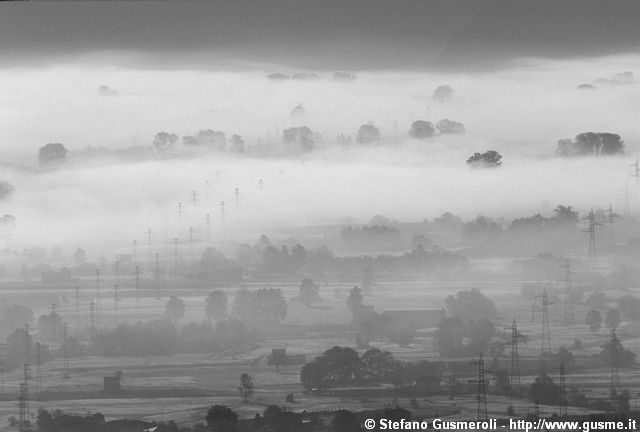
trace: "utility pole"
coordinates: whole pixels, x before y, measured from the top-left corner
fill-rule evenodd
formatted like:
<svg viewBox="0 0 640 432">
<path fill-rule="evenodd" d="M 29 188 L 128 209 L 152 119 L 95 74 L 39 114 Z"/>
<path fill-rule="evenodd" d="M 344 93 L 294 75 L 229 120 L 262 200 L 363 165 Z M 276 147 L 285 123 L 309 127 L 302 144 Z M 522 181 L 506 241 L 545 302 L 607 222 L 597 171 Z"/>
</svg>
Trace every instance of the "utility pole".
<svg viewBox="0 0 640 432">
<path fill-rule="evenodd" d="M 569 259 L 566 259 L 566 263 L 564 267 L 565 273 L 564 280 L 565 284 L 564 291 L 564 305 L 563 320 L 564 324 L 569 325 L 573 324 L 574 320 L 574 313 L 572 297 L 572 284 L 571 275 L 572 273 Z"/>
<path fill-rule="evenodd" d="M 39 393 L 42 391 L 41 382 L 42 382 L 41 371 L 41 364 L 42 360 L 41 355 L 41 345 L 38 341 L 35 345 L 36 351 L 36 379 L 35 383 L 36 387 L 36 392 Z"/>
<path fill-rule="evenodd" d="M 178 242 L 178 238 L 174 238 L 173 240 L 174 248 L 174 274 L 176 278 L 178 277 L 179 273 L 179 259 Z"/>
<path fill-rule="evenodd" d="M 190 264 L 193 265 L 194 261 L 194 231 L 193 227 L 189 227 L 189 236 L 190 256 Z"/>
<path fill-rule="evenodd" d="M 134 265 L 137 265 L 137 240 L 134 239 L 132 243 L 133 249 L 133 254 L 132 258 Z"/>
<path fill-rule="evenodd" d="M 63 325 L 63 374 L 62 379 L 70 379 L 69 370 L 69 358 L 68 333 L 68 329 L 66 321 Z"/>
<path fill-rule="evenodd" d="M 548 299 L 546 288 L 545 288 L 541 296 L 536 296 L 534 300 L 537 307 L 536 311 L 542 311 L 541 345 L 540 358 L 542 359 L 551 354 L 550 331 L 548 310 L 548 306 L 552 304 Z"/>
<path fill-rule="evenodd" d="M 147 236 L 148 254 L 148 261 L 147 259 L 148 264 L 148 268 L 151 268 L 152 264 L 152 251 L 151 247 L 152 241 L 152 232 L 151 228 L 148 228 L 146 232 Z"/>
<path fill-rule="evenodd" d="M 140 302 L 140 276 L 141 272 L 139 266 L 135 266 L 135 288 L 136 308 L 136 312 L 139 312 Z"/>
<path fill-rule="evenodd" d="M 156 281 L 160 280 L 160 270 L 159 257 L 159 253 L 156 252 L 155 255 L 155 264 L 154 273 L 155 279 Z"/>
<path fill-rule="evenodd" d="M 5 392 L 5 376 L 6 362 L 5 358 L 6 354 L 6 344 L 4 343 L 0 343 L 0 374 L 1 388 L 3 395 Z"/>
<path fill-rule="evenodd" d="M 95 304 L 94 302 L 90 302 L 90 332 L 92 336 L 95 332 Z"/>
<path fill-rule="evenodd" d="M 79 288 L 77 285 L 75 288 L 75 329 L 79 329 L 80 325 L 80 321 L 79 302 Z"/>
<path fill-rule="evenodd" d="M 96 269 L 96 301 L 99 306 L 101 302 L 100 292 L 101 278 L 101 273 L 100 269 Z"/>
<path fill-rule="evenodd" d="M 211 217 L 210 213 L 206 213 L 205 217 L 206 223 L 206 237 L 208 243 L 210 240 L 210 227 Z"/>
</svg>

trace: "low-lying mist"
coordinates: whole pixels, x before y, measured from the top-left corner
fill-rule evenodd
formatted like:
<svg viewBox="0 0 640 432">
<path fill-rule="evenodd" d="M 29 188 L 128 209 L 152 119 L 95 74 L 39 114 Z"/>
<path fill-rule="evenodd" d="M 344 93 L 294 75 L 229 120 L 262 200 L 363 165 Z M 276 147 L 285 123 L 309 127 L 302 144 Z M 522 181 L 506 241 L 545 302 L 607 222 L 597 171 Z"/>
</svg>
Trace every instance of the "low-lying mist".
<svg viewBox="0 0 640 432">
<path fill-rule="evenodd" d="M 635 155 L 640 134 L 634 102 L 639 99 L 639 84 L 615 85 L 595 80 L 638 68 L 640 58 L 632 55 L 582 60 L 521 62 L 501 72 L 474 74 L 471 70 L 455 74 L 403 71 L 356 72 L 355 82 L 333 81 L 331 74 L 321 72 L 316 80 L 268 81 L 266 74 L 282 70 L 275 66 L 263 66 L 235 72 L 190 70 L 135 70 L 78 63 L 54 66 L 42 70 L 10 69 L 0 70 L 0 128 L 3 132 L 4 161 L 35 169 L 0 168 L 0 179 L 12 183 L 16 190 L 0 204 L 0 214 L 12 214 L 18 219 L 12 237 L 13 247 L 64 244 L 72 247 L 106 241 L 122 244 L 145 240 L 145 229 L 152 228 L 156 239 L 186 238 L 189 225 L 200 240 L 205 236 L 205 213 L 210 213 L 213 239 L 229 238 L 284 225 L 339 223 L 348 215 L 364 223 L 377 213 L 401 221 L 420 220 L 451 211 L 469 219 L 477 214 L 512 217 L 551 212 L 557 204 L 571 205 L 583 211 L 593 207 L 621 207 L 630 164 Z M 137 145 L 150 146 L 156 132 L 168 131 L 184 137 L 204 128 L 242 135 L 249 145 L 279 141 L 282 129 L 303 123 L 322 135 L 324 143 L 310 153 L 282 156 L 212 154 L 204 156 L 129 161 L 108 156 L 92 160 L 78 154 L 88 146 L 116 149 Z M 587 131 L 619 133 L 626 142 L 625 156 L 559 160 L 555 155 L 556 141 Z M 406 134 L 413 119 L 436 121 L 446 118 L 464 123 L 467 135 L 435 137 L 424 141 L 410 140 Z M 36 172 L 38 147 L 50 142 L 62 142 L 70 151 L 67 162 L 55 170 Z M 336 145 L 337 134 L 355 136 L 359 126 L 370 121 L 381 127 L 382 145 L 372 147 Z M 502 168 L 473 171 L 464 163 L 470 154 L 492 149 L 504 155 Z M 445 104 L 432 101 L 433 89 L 445 83 L 456 90 L 453 99 Z M 293 119 L 289 112 L 301 102 L 307 113 L 304 119 Z M 118 94 L 99 94 L 98 86 L 107 85 Z M 578 84 L 595 84 L 596 90 L 577 90 Z M 183 218 L 178 218 L 178 202 L 184 205 Z M 193 190 L 197 191 L 197 204 L 190 202 Z M 219 202 L 225 201 L 224 222 Z"/>
</svg>

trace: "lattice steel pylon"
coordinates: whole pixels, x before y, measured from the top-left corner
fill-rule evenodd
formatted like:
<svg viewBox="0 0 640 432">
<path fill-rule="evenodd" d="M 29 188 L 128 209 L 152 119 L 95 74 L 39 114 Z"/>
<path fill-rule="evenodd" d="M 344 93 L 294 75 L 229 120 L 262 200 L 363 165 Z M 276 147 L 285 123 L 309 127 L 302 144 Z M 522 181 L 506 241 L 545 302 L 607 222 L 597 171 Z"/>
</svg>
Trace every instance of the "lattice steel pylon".
<svg viewBox="0 0 640 432">
<path fill-rule="evenodd" d="M 491 373 L 490 370 L 485 369 L 485 364 L 482 351 L 480 355 L 478 360 L 471 363 L 478 366 L 478 377 L 477 382 L 478 386 L 477 391 L 477 420 L 488 420 L 487 400 L 486 397 L 487 390 L 486 381 L 485 377 L 486 373 Z"/>
<path fill-rule="evenodd" d="M 541 335 L 541 346 L 540 357 L 543 358 L 551 355 L 551 341 L 548 308 L 549 305 L 553 304 L 548 298 L 547 291 L 545 287 L 543 294 L 534 298 L 535 311 L 542 312 Z"/>
<path fill-rule="evenodd" d="M 519 357 L 518 346 L 518 339 L 522 337 L 522 336 L 518 331 L 516 323 L 516 319 L 514 317 L 512 326 L 506 328 L 505 330 L 510 332 L 511 340 L 504 345 L 511 345 L 511 359 L 509 381 L 511 385 L 512 389 L 517 383 L 518 394 L 522 394 L 522 386 L 521 381 Z"/>
<path fill-rule="evenodd" d="M 574 311 L 572 297 L 572 281 L 571 276 L 572 274 L 570 260 L 566 258 L 566 262 L 563 267 L 564 271 L 564 280 L 565 284 L 564 289 L 564 299 L 563 322 L 564 324 L 569 325 L 573 324 L 574 320 Z"/>
<path fill-rule="evenodd" d="M 610 348 L 610 354 L 609 352 L 610 360 L 610 392 L 612 400 L 616 396 L 620 388 L 620 384 L 617 353 L 618 348 L 619 340 L 616 335 L 614 326 L 611 331 Z"/>
<path fill-rule="evenodd" d="M 606 210 L 607 216 L 608 231 L 611 242 L 611 243 L 615 243 L 615 219 L 616 219 L 622 216 L 618 213 L 614 213 L 612 205 L 610 204 L 608 209 Z"/>
<path fill-rule="evenodd" d="M 602 224 L 596 220 L 594 211 L 591 209 L 588 214 L 583 220 L 586 220 L 588 223 L 588 227 L 582 232 L 587 232 L 589 235 L 589 243 L 588 256 L 590 261 L 597 261 L 597 251 L 596 234 L 595 236 L 597 226 L 601 226 Z"/>
<path fill-rule="evenodd" d="M 567 416 L 567 407 L 568 403 L 567 401 L 566 378 L 566 372 L 565 368 L 564 361 L 561 360 L 560 369 L 560 375 L 559 379 L 560 383 L 559 406 L 559 415 L 563 416 Z"/>
</svg>

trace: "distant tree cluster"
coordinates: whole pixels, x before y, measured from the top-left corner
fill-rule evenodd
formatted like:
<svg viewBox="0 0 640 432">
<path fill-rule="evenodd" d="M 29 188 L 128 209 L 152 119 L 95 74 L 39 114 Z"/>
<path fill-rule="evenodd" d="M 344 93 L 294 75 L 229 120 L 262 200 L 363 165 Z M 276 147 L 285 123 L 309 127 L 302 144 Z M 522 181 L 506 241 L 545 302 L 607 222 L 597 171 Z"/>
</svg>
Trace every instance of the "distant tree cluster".
<svg viewBox="0 0 640 432">
<path fill-rule="evenodd" d="M 357 133 L 356 138 L 356 142 L 359 144 L 366 144 L 364 145 L 373 144 L 380 144 L 381 137 L 380 132 L 378 127 L 372 123 L 368 123 L 360 126 Z"/>
<path fill-rule="evenodd" d="M 624 153 L 625 145 L 619 134 L 601 132 L 597 133 L 591 132 L 585 132 L 576 136 L 574 140 L 568 139 L 562 139 L 558 141 L 556 153 L 561 156 L 569 157 L 584 156 L 596 156 L 615 155 Z"/>
<path fill-rule="evenodd" d="M 366 250 L 395 249 L 399 247 L 400 243 L 400 233 L 398 229 L 394 227 L 389 227 L 385 225 L 374 225 L 372 226 L 364 226 L 357 228 L 350 226 L 342 228 L 340 235 L 344 246 L 349 249 Z"/>
<path fill-rule="evenodd" d="M 454 89 L 447 85 L 441 85 L 435 89 L 432 96 L 434 101 L 442 103 L 446 102 L 452 99 L 455 93 Z"/>
<path fill-rule="evenodd" d="M 498 151 L 490 150 L 483 153 L 475 153 L 467 159 L 467 163 L 470 167 L 475 168 L 493 168 L 500 167 L 502 163 L 502 156 Z"/>
<path fill-rule="evenodd" d="M 299 149 L 306 152 L 313 150 L 316 144 L 321 138 L 318 134 L 316 134 L 307 126 L 301 126 L 297 127 L 293 127 L 283 130 L 282 142 L 290 146 L 296 146 L 296 150 Z"/>
<path fill-rule="evenodd" d="M 391 353 L 374 348 L 369 349 L 360 356 L 353 348 L 336 346 L 304 365 L 301 371 L 301 382 L 306 389 L 325 389 L 331 387 L 351 384 L 355 382 L 366 384 L 385 382 L 391 382 L 400 384 L 413 383 L 419 380 L 433 380 L 439 384 L 443 368 L 441 364 L 424 361 L 414 363 L 397 361 Z"/>
<path fill-rule="evenodd" d="M 477 320 L 471 319 L 465 320 L 459 317 L 446 317 L 439 325 L 434 335 L 435 344 L 441 356 L 472 356 L 482 351 L 487 351 L 495 334 L 495 327 L 489 319 L 485 318 Z"/>
<path fill-rule="evenodd" d="M 302 280 L 300 286 L 300 290 L 296 300 L 302 302 L 309 307 L 313 303 L 321 302 L 322 300 L 320 296 L 320 288 L 318 284 L 314 283 L 312 279 L 306 278 Z"/>
<path fill-rule="evenodd" d="M 38 158 L 39 162 L 41 166 L 49 166 L 58 163 L 65 162 L 68 151 L 62 143 L 49 143 L 39 149 Z"/>
<path fill-rule="evenodd" d="M 276 324 L 287 316 L 287 304 L 282 292 L 280 289 L 270 288 L 264 288 L 252 291 L 245 289 L 240 289 L 235 295 L 232 308 L 233 315 L 243 322 L 257 328 L 266 324 Z"/>
<path fill-rule="evenodd" d="M 214 326 L 209 323 L 191 323 L 184 326 L 179 330 L 172 320 L 156 320 L 150 322 L 130 324 L 126 323 L 119 324 L 114 330 L 98 333 L 92 337 L 90 351 L 96 354 L 110 357 L 117 356 L 141 356 L 164 355 L 191 352 L 212 352 L 242 345 L 246 343 L 250 334 L 241 322 L 234 320 L 220 321 Z"/>
<path fill-rule="evenodd" d="M 464 291 L 459 291 L 455 296 L 451 295 L 447 297 L 445 301 L 448 312 L 451 316 L 463 319 L 489 319 L 497 316 L 497 310 L 492 300 L 488 298 L 476 288 Z"/>
<path fill-rule="evenodd" d="M 409 136 L 415 139 L 425 139 L 430 138 L 436 135 L 453 134 L 463 134 L 466 132 L 463 123 L 458 122 L 447 119 L 442 119 L 434 125 L 432 122 L 423 120 L 417 120 L 412 123 L 409 132 L 408 131 Z"/>
</svg>

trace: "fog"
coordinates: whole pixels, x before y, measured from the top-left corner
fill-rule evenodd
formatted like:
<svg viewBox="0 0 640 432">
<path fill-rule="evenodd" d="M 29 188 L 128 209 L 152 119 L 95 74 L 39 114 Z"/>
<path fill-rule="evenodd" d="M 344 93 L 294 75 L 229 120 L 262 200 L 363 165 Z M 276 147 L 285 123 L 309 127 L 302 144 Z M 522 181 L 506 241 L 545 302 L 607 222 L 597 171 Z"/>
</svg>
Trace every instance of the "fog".
<svg viewBox="0 0 640 432">
<path fill-rule="evenodd" d="M 640 57 L 635 54 L 575 60 L 520 59 L 497 71 L 448 73 L 404 70 L 358 71 L 354 82 L 333 81 L 331 72 L 318 72 L 318 79 L 274 81 L 265 78 L 269 72 L 299 72 L 274 65 L 255 64 L 208 70 L 162 70 L 115 67 L 94 57 L 55 64 L 39 69 L 24 67 L 6 68 L 0 71 L 0 126 L 5 165 L 0 168 L 0 179 L 15 185 L 15 192 L 0 205 L 0 212 L 16 215 L 17 222 L 12 241 L 16 247 L 38 244 L 77 244 L 104 241 L 128 243 L 133 239 L 142 240 L 147 227 L 165 238 L 185 237 L 188 225 L 203 239 L 204 215 L 210 212 L 215 239 L 223 238 L 219 201 L 226 201 L 225 230 L 237 230 L 235 236 L 251 236 L 276 226 L 339 223 L 348 215 L 365 224 L 376 213 L 401 221 L 417 221 L 451 211 L 469 219 L 478 215 L 518 217 L 540 212 L 548 215 L 556 204 L 569 204 L 583 211 L 593 207 L 620 206 L 640 132 L 633 104 L 640 92 L 638 84 L 616 85 L 596 83 L 597 90 L 579 90 L 575 87 L 628 70 L 637 72 Z M 149 146 L 158 130 L 185 136 L 204 128 L 243 135 L 248 145 L 275 145 L 284 128 L 303 123 L 323 136 L 323 143 L 310 153 L 295 155 L 211 155 L 148 160 L 125 160 L 121 157 L 88 158 L 79 153 L 88 146 L 121 149 L 133 146 Z M 556 141 L 588 131 L 619 133 L 626 142 L 625 157 L 560 159 L 555 156 Z M 425 141 L 410 140 L 407 134 L 411 121 L 421 119 L 435 121 L 446 118 L 464 123 L 467 135 L 438 137 Z M 37 172 L 37 149 L 48 142 L 62 142 L 70 152 L 67 162 L 56 170 Z M 372 147 L 336 145 L 337 134 L 355 136 L 359 125 L 371 121 L 381 128 L 382 145 Z M 504 154 L 503 165 L 499 170 L 471 170 L 464 162 L 470 154 L 491 149 Z M 444 83 L 456 89 L 452 100 L 443 104 L 432 101 L 432 91 Z M 292 119 L 290 111 L 302 102 L 307 114 L 303 120 Z M 104 84 L 118 93 L 114 96 L 101 95 L 97 88 Z M 185 203 L 184 220 L 178 221 L 177 202 Z M 193 189 L 200 195 L 196 207 L 189 202 Z M 234 189 L 240 189 L 237 211 Z M 204 185 L 210 181 L 209 195 Z"/>
</svg>

